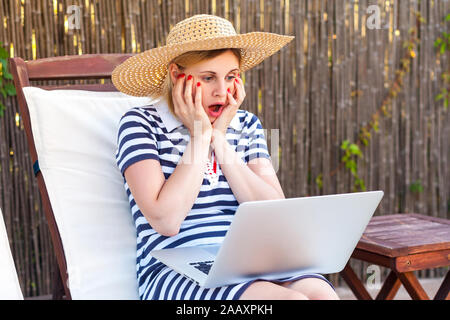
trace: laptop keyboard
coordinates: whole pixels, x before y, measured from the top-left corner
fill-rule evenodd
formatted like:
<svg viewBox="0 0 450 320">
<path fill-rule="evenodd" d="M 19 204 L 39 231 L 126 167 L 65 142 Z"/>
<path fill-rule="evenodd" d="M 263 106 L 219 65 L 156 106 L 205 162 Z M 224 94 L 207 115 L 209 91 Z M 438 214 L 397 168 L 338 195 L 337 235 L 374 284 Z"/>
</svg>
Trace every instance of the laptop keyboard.
<svg viewBox="0 0 450 320">
<path fill-rule="evenodd" d="M 200 261 L 202 262 L 197 262 L 189 263 L 189 264 L 206 274 L 208 274 L 214 261 Z"/>
</svg>

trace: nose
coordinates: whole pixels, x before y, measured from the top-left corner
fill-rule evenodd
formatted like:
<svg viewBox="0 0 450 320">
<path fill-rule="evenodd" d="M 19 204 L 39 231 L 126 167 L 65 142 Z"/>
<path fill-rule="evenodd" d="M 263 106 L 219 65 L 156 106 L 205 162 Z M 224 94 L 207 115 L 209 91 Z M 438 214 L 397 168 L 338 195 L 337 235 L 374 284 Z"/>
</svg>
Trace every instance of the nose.
<svg viewBox="0 0 450 320">
<path fill-rule="evenodd" d="M 217 97 L 225 97 L 227 93 L 227 89 L 230 88 L 230 90 L 232 90 L 232 86 L 231 86 L 223 79 L 221 79 L 217 81 L 213 92 L 213 95 Z"/>
</svg>

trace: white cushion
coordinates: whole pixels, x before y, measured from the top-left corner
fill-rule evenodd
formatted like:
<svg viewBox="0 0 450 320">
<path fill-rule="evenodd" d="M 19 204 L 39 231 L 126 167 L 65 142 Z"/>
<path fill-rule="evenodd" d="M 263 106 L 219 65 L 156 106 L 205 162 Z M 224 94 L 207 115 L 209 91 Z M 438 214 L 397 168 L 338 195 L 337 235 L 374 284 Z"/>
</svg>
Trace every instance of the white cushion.
<svg viewBox="0 0 450 320">
<path fill-rule="evenodd" d="M 23 295 L 20 286 L 15 266 L 11 252 L 2 213 L 0 208 L 0 300 L 23 300 Z"/>
<path fill-rule="evenodd" d="M 151 103 L 150 99 L 129 96 L 119 92 L 92 92 L 80 90 L 59 90 L 49 91 L 34 87 L 25 87 L 23 91 L 28 104 L 34 140 L 37 152 L 40 169 L 44 178 L 64 249 L 67 263 L 68 283 L 73 299 L 139 299 L 136 275 L 136 232 L 121 174 L 116 164 L 115 157 L 118 125 L 121 117 L 130 108 Z"/>
</svg>

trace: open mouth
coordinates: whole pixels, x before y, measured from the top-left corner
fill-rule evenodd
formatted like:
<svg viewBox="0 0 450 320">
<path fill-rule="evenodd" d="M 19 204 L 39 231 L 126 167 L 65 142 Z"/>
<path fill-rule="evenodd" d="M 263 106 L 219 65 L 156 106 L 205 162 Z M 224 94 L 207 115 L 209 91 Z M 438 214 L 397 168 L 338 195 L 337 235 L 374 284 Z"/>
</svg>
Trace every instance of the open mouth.
<svg viewBox="0 0 450 320">
<path fill-rule="evenodd" d="M 218 104 L 214 105 L 209 106 L 209 109 L 211 109 L 216 112 L 220 111 L 218 110 L 224 105 Z"/>
<path fill-rule="evenodd" d="M 208 112 L 210 116 L 214 117 L 218 117 L 221 113 L 224 108 L 224 105 L 219 104 L 215 104 L 208 107 Z"/>
</svg>

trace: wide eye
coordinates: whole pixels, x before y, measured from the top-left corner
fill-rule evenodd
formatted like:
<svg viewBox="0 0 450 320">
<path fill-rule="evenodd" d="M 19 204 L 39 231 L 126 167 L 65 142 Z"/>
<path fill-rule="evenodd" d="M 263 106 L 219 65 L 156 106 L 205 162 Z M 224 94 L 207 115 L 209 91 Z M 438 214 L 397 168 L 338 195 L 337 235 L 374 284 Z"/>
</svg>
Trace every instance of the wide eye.
<svg viewBox="0 0 450 320">
<path fill-rule="evenodd" d="M 236 77 L 233 75 L 229 76 L 226 78 L 230 81 L 231 81 Z"/>
</svg>

